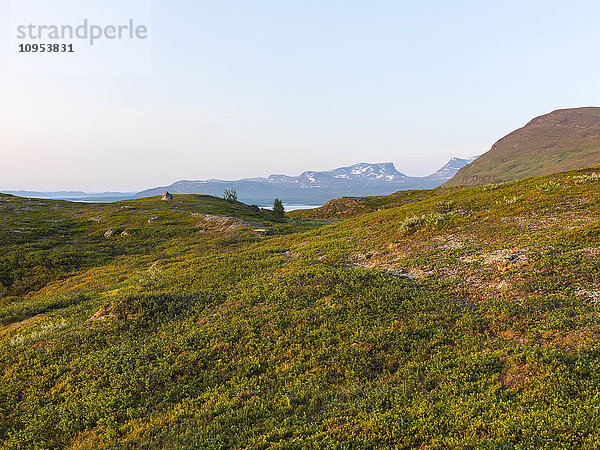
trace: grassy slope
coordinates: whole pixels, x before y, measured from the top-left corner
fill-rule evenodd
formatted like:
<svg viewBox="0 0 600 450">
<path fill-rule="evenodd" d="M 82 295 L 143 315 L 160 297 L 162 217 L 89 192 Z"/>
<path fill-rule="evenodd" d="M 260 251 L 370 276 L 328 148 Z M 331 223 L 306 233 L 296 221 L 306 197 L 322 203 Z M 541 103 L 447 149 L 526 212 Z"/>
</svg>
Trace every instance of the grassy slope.
<svg viewBox="0 0 600 450">
<path fill-rule="evenodd" d="M 241 203 L 231 203 L 211 196 L 192 195 L 178 198 L 171 202 L 163 202 L 157 197 L 106 204 L 90 204 L 0 196 L 0 249 L 2 253 L 0 260 L 0 294 L 4 296 L 1 301 L 4 306 L 0 314 L 0 325 L 25 317 L 31 313 L 54 307 L 63 307 L 66 300 L 55 298 L 41 303 L 38 298 L 32 298 L 32 294 L 54 280 L 61 280 L 97 267 L 109 266 L 116 261 L 138 264 L 154 254 L 168 249 L 168 243 L 190 235 L 190 230 L 196 232 L 202 229 L 194 227 L 202 220 L 197 214 L 215 214 L 274 225 L 279 232 L 285 232 L 286 225 L 272 223 L 272 218 Z M 109 240 L 103 236 L 108 229 L 116 229 L 117 236 Z M 120 237 L 121 232 L 129 233 L 127 237 Z M 217 230 L 218 224 L 211 228 Z"/>
<path fill-rule="evenodd" d="M 508 135 L 496 143 L 490 151 L 480 157 L 473 163 L 461 169 L 454 178 L 443 185 L 447 187 L 466 185 L 477 185 L 502 182 L 587 167 L 600 163 L 600 108 L 578 108 L 561 110 L 536 118 L 524 127 Z"/>
<path fill-rule="evenodd" d="M 407 191 L 400 191 L 391 195 L 364 197 L 344 197 L 332 200 L 322 207 L 311 209 L 292 211 L 288 215 L 293 218 L 313 220 L 338 220 L 353 217 L 380 210 L 399 207 L 413 202 L 417 202 L 440 194 L 442 190 L 411 190 Z"/>
<path fill-rule="evenodd" d="M 48 255 L 24 266 L 7 287 L 0 311 L 4 326 L 0 340 L 0 415 L 0 440 L 5 447 L 230 448 L 321 448 L 327 445 L 398 447 L 594 447 L 600 438 L 598 312 L 600 293 L 600 203 L 600 168 L 490 186 L 444 190 L 416 201 L 328 224 L 298 221 L 272 225 L 277 235 L 261 239 L 245 228 L 227 230 L 189 215 L 192 209 L 227 211 L 228 204 L 197 205 L 193 197 L 174 207 L 155 200 L 122 202 L 136 209 L 122 211 L 114 205 L 81 205 L 46 201 L 34 208 L 26 200 L 0 197 L 4 249 L 2 276 L 22 259 L 12 253 L 66 252 L 64 258 L 47 265 Z M 106 239 L 102 235 L 109 223 L 132 231 L 130 236 Z M 245 210 L 227 212 L 255 220 L 260 218 Z M 27 281 L 39 270 L 48 275 L 41 282 Z M 21 279 L 29 287 L 17 292 L 13 285 Z M 379 199 L 377 208 L 397 202 Z M 157 215 L 162 219 L 148 224 L 147 219 Z"/>
</svg>

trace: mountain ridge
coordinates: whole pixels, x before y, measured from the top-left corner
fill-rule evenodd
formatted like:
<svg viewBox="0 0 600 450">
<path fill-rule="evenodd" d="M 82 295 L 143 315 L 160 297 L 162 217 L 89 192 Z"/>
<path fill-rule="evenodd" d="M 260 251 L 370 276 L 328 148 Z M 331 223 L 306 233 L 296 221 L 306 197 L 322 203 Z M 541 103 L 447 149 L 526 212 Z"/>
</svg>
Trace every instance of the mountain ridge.
<svg viewBox="0 0 600 450">
<path fill-rule="evenodd" d="M 165 186 L 154 187 L 137 192 L 116 192 L 110 191 L 94 193 L 71 190 L 54 191 L 8 190 L 5 193 L 22 197 L 75 201 L 108 202 L 162 195 L 165 190 L 177 194 L 200 194 L 221 196 L 225 189 L 237 189 L 241 202 L 259 204 L 270 204 L 274 198 L 279 198 L 289 204 L 323 204 L 333 199 L 344 196 L 388 195 L 401 190 L 436 188 L 456 174 L 459 169 L 478 158 L 475 156 L 466 158 L 453 157 L 442 167 L 432 174 L 422 177 L 409 176 L 397 170 L 393 162 L 375 163 L 362 162 L 325 171 L 307 170 L 296 176 L 281 174 L 272 174 L 266 177 L 253 177 L 234 180 L 209 179 L 205 180 L 180 180 Z"/>
<path fill-rule="evenodd" d="M 274 174 L 267 177 L 249 178 L 237 180 L 181 180 L 168 185 L 144 190 L 135 194 L 136 198 L 146 197 L 160 194 L 166 190 L 176 194 L 199 194 L 220 195 L 224 189 L 237 189 L 241 201 L 248 203 L 269 203 L 276 197 L 288 203 L 292 202 L 310 204 L 324 203 L 332 199 L 343 196 L 385 195 L 402 190 L 436 188 L 449 179 L 462 167 L 472 162 L 476 157 L 463 158 L 453 157 L 441 168 L 432 174 L 424 177 L 412 177 L 398 171 L 393 162 L 369 163 L 363 162 L 326 171 L 306 171 L 297 176 Z"/>
<path fill-rule="evenodd" d="M 477 185 L 503 182 L 588 167 L 600 163 L 600 107 L 584 107 L 577 108 L 559 109 L 532 119 L 524 126 L 499 139 L 488 151 L 467 167 L 462 167 L 452 179 L 443 184 L 444 188 L 462 185 Z"/>
</svg>

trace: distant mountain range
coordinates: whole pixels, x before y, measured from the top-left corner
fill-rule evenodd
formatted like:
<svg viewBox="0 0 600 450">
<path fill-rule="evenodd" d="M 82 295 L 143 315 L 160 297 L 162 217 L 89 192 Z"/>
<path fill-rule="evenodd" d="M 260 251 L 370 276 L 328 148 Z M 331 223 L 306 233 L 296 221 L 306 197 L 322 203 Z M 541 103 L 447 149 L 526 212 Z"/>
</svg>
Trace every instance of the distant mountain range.
<svg viewBox="0 0 600 450">
<path fill-rule="evenodd" d="M 526 125 L 501 139 L 492 146 L 491 150 L 481 156 L 472 164 L 461 169 L 454 178 L 444 184 L 445 187 L 464 185 L 477 185 L 495 183 L 589 167 L 600 163 L 600 107 L 584 107 L 583 108 L 561 109 L 533 119 Z"/>
<path fill-rule="evenodd" d="M 192 181 L 186 180 L 178 181 L 170 185 L 158 187 L 135 193 L 114 192 L 90 193 L 75 191 L 44 192 L 40 191 L 8 191 L 5 193 L 25 197 L 86 201 L 106 202 L 159 195 L 166 191 L 175 194 L 205 194 L 222 196 L 225 189 L 235 189 L 238 193 L 240 201 L 250 204 L 270 205 L 276 197 L 288 204 L 321 205 L 332 199 L 344 196 L 386 195 L 400 190 L 421 189 L 428 189 L 437 187 L 449 180 L 463 167 L 474 161 L 476 157 L 471 158 L 453 158 L 445 165 L 433 174 L 423 177 L 411 177 L 397 171 L 393 163 L 361 163 L 328 171 L 307 171 L 298 176 L 274 175 L 267 177 L 249 178 L 230 181 L 213 179 Z"/>
<path fill-rule="evenodd" d="M 128 199 L 135 198 L 136 193 L 114 192 L 90 193 L 79 191 L 38 191 L 18 190 L 16 191 L 3 191 L 4 193 L 21 197 L 37 198 L 44 199 L 52 199 L 74 201 L 107 202 L 111 202 Z"/>
<path fill-rule="evenodd" d="M 433 174 L 423 177 L 411 177 L 397 171 L 393 163 L 361 163 L 328 171 L 308 171 L 296 176 L 278 175 L 229 181 L 216 179 L 202 180 L 182 180 L 167 186 L 156 187 L 135 193 L 112 192 L 88 193 L 77 191 L 43 192 L 39 191 L 6 191 L 16 196 L 79 201 L 106 202 L 159 195 L 166 191 L 176 194 L 203 194 L 222 196 L 225 189 L 236 189 L 240 201 L 248 204 L 271 205 L 275 198 L 279 198 L 286 204 L 321 205 L 338 197 L 385 195 L 404 190 L 422 189 L 495 183 L 583 168 L 600 164 L 600 107 L 586 107 L 559 110 L 536 118 L 523 127 L 513 132 L 496 142 L 488 152 L 481 156 L 468 158 L 454 158 Z"/>
<path fill-rule="evenodd" d="M 175 194 L 208 194 L 221 196 L 225 189 L 234 189 L 238 192 L 239 198 L 242 202 L 253 204 L 271 204 L 274 198 L 280 198 L 284 203 L 318 205 L 342 196 L 358 196 L 383 195 L 402 190 L 435 188 L 453 177 L 459 169 L 472 162 L 476 157 L 471 158 L 453 158 L 439 170 L 427 177 L 411 177 L 397 171 L 393 163 L 361 163 L 328 171 L 307 171 L 298 176 L 274 175 L 264 178 L 253 178 L 231 181 L 217 180 L 195 181 L 179 181 L 167 186 L 158 187 L 137 193 L 135 197 L 145 197 L 162 194 L 165 190 Z"/>
</svg>

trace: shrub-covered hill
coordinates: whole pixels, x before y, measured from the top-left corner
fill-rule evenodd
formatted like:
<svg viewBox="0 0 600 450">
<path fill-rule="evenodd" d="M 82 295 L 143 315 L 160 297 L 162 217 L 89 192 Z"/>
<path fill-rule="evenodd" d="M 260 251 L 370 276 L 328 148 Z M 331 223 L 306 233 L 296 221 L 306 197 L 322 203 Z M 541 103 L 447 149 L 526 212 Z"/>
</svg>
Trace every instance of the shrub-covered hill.
<svg viewBox="0 0 600 450">
<path fill-rule="evenodd" d="M 513 132 L 496 142 L 490 150 L 462 169 L 450 180 L 443 185 L 447 187 L 463 185 L 478 185 L 501 182 L 583 168 L 600 163 L 600 107 L 585 107 L 559 110 L 533 119 L 525 126 Z"/>
<path fill-rule="evenodd" d="M 278 224 L 242 208 L 237 218 L 261 222 L 275 234 L 261 237 L 249 227 L 194 214 L 233 214 L 243 206 L 176 196 L 173 205 L 156 199 L 105 205 L 87 205 L 0 197 L 3 292 L 0 302 L 0 441 L 4 448 L 500 448 L 596 448 L 600 439 L 600 359 L 598 305 L 600 294 L 600 167 L 496 185 L 450 190 L 412 202 L 328 224 L 298 220 Z M 108 228 L 128 231 L 127 235 L 103 236 Z"/>
<path fill-rule="evenodd" d="M 350 218 L 385 209 L 396 208 L 414 202 L 423 200 L 442 193 L 445 191 L 438 189 L 432 190 L 414 190 L 400 191 L 390 195 L 363 197 L 343 197 L 332 200 L 323 206 L 317 208 L 292 211 L 288 216 L 301 219 L 332 220 L 337 220 Z"/>
</svg>

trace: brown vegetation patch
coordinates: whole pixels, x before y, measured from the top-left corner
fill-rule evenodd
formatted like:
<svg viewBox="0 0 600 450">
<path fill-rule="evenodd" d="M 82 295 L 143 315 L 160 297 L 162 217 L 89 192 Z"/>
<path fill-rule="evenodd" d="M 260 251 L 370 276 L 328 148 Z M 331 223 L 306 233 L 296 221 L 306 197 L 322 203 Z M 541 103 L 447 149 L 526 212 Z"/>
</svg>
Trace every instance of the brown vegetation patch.
<svg viewBox="0 0 600 450">
<path fill-rule="evenodd" d="M 522 386 L 530 382 L 535 376 L 531 363 L 519 363 L 515 361 L 511 361 L 505 365 L 500 376 L 500 383 L 505 390 Z"/>
<path fill-rule="evenodd" d="M 588 348 L 598 341 L 598 336 L 593 333 L 592 330 L 587 327 L 583 327 L 578 329 L 567 331 L 560 331 L 550 330 L 544 333 L 543 340 L 544 345 L 553 348 L 560 349 L 561 351 L 574 352 L 580 351 Z"/>
<path fill-rule="evenodd" d="M 99 448 L 102 443 L 101 439 L 97 435 L 97 431 L 88 431 L 81 433 L 76 437 L 75 437 L 67 449 L 72 450 L 82 450 L 95 448 Z"/>
<path fill-rule="evenodd" d="M 364 199 L 358 198 L 346 198 L 341 198 L 332 200 L 322 207 L 315 209 L 312 213 L 312 217 L 319 219 L 343 218 L 354 215 L 359 211 L 368 209 L 368 206 L 364 203 Z"/>
<path fill-rule="evenodd" d="M 122 303 L 112 303 L 108 305 L 104 305 L 91 317 L 90 317 L 89 321 L 94 322 L 98 322 L 116 320 L 120 320 L 127 319 L 131 317 L 128 313 L 126 306 Z"/>
</svg>

